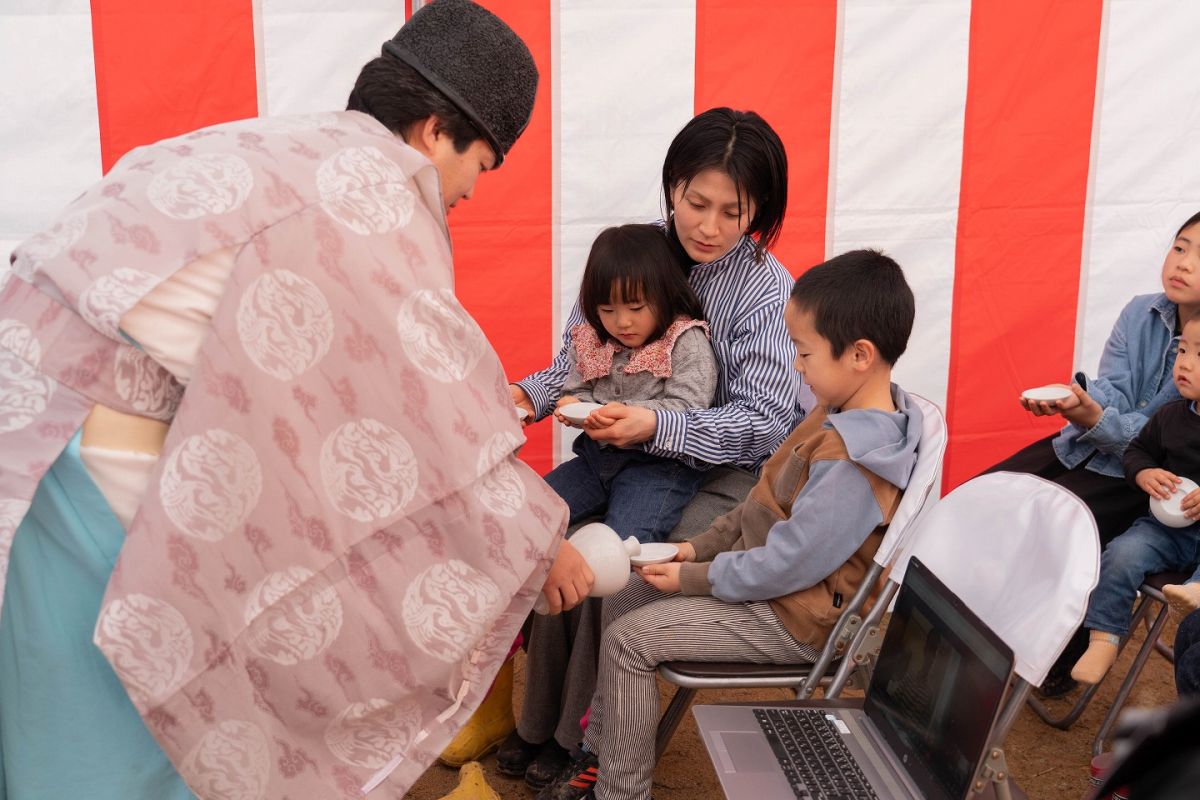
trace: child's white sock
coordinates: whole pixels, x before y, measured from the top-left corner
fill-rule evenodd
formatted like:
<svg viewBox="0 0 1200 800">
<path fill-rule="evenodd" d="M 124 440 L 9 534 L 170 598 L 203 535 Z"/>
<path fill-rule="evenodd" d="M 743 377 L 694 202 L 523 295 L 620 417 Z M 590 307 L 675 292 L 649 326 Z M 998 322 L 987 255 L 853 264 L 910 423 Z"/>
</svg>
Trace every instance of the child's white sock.
<svg viewBox="0 0 1200 800">
<path fill-rule="evenodd" d="M 1101 680 L 1116 660 L 1120 638 L 1115 634 L 1092 630 L 1090 634 L 1089 644 L 1088 648 L 1072 669 L 1070 676 L 1081 683 L 1096 684 Z"/>
</svg>

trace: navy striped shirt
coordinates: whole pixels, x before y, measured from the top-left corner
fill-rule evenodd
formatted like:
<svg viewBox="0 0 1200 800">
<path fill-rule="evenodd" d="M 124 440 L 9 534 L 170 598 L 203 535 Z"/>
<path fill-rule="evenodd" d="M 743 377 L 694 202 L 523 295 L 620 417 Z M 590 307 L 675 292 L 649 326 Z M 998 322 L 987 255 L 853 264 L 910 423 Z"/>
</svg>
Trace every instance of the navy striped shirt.
<svg viewBox="0 0 1200 800">
<path fill-rule="evenodd" d="M 733 464 L 756 471 L 804 417 L 804 402 L 812 406 L 812 396 L 793 367 L 795 348 L 786 331 L 782 315 L 793 282 L 789 274 L 769 253 L 757 264 L 754 241 L 745 235 L 727 254 L 712 262 L 693 265 L 688 279 L 704 308 L 719 366 L 717 391 L 712 408 L 680 411 L 656 411 L 657 425 L 654 437 L 644 445 L 646 452 L 674 458 L 699 468 L 720 464 Z M 567 322 L 562 349 L 548 368 L 517 382 L 532 401 L 538 419 L 552 411 L 569 369 L 569 330 L 584 320 L 577 301 Z"/>
</svg>

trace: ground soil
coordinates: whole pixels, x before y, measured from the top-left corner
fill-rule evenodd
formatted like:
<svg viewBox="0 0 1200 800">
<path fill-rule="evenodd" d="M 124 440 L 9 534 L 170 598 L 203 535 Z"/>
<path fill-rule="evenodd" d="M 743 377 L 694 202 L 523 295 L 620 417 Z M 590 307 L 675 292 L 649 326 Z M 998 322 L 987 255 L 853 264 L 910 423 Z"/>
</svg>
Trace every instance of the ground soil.
<svg viewBox="0 0 1200 800">
<path fill-rule="evenodd" d="M 1087 789 L 1093 739 L 1137 647 L 1141 645 L 1142 635 L 1138 633 L 1084 714 L 1070 730 L 1062 731 L 1045 725 L 1026 707 L 1004 743 L 1008 764 L 1019 785 L 1032 800 L 1072 799 L 1083 797 Z M 690 800 L 697 798 L 719 800 L 723 795 L 692 718 L 688 714 L 657 767 L 653 791 L 655 800 Z M 1162 656 L 1152 654 L 1126 706 L 1160 707 L 1176 700 L 1171 666 Z M 412 800 L 437 800 L 457 786 L 457 771 L 435 764 L 406 795 Z M 521 781 L 503 777 L 496 772 L 494 754 L 482 759 L 489 783 L 501 797 L 524 800 L 534 795 Z M 698 701 L 707 703 L 790 698 L 792 693 L 782 690 L 701 691 Z M 519 710 L 523 681 L 523 656 L 518 654 L 515 702 Z M 1165 642 L 1174 641 L 1174 625 L 1172 621 L 1162 635 Z M 1064 701 L 1052 701 L 1052 710 L 1062 713 L 1069 705 Z M 665 704 L 671 687 L 661 684 Z M 1073 701 L 1077 692 L 1066 698 Z"/>
</svg>

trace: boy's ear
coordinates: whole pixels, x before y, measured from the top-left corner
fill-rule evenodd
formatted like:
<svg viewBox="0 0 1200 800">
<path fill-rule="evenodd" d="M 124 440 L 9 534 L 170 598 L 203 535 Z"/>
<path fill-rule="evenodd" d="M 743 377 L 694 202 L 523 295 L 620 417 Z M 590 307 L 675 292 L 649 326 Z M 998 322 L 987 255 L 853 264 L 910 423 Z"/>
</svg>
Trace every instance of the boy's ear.
<svg viewBox="0 0 1200 800">
<path fill-rule="evenodd" d="M 878 351 L 876 345 L 868 339 L 859 339 L 852 343 L 851 347 L 854 369 L 861 371 L 868 369 L 875 364 L 878 358 Z"/>
</svg>

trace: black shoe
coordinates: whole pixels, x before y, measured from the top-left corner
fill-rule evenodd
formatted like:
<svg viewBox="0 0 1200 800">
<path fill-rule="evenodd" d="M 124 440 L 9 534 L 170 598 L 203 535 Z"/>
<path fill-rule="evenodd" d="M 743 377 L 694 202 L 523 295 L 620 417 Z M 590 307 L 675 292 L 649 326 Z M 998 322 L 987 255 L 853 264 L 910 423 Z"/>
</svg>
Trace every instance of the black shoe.
<svg viewBox="0 0 1200 800">
<path fill-rule="evenodd" d="M 570 752 L 552 738 L 541 746 L 539 751 L 532 759 L 523 773 L 527 785 L 534 789 L 541 789 L 555 780 L 571 762 Z"/>
<path fill-rule="evenodd" d="M 1046 677 L 1040 687 L 1038 687 L 1038 692 L 1043 698 L 1052 699 L 1063 697 L 1077 688 L 1078 682 L 1067 674 L 1056 674 L 1051 671 Z"/>
<path fill-rule="evenodd" d="M 523 777 L 527 768 L 544 745 L 526 742 L 515 729 L 508 736 L 500 746 L 497 752 L 497 769 L 503 775 L 510 777 Z"/>
<path fill-rule="evenodd" d="M 591 800 L 594 796 L 594 790 L 598 776 L 598 758 L 594 754 L 578 752 L 576 756 L 557 778 L 538 793 L 535 800 Z"/>
</svg>

